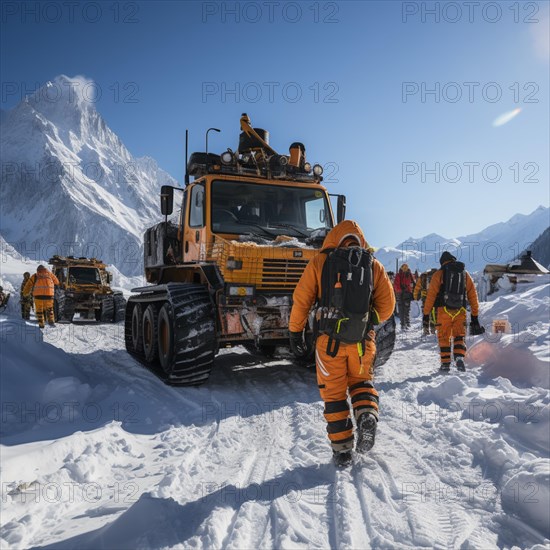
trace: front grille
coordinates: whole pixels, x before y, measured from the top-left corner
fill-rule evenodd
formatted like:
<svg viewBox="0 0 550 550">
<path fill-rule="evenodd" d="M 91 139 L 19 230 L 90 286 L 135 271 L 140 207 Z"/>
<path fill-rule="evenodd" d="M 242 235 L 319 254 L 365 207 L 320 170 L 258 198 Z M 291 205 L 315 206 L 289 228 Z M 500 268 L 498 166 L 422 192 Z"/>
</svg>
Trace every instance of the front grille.
<svg viewBox="0 0 550 550">
<path fill-rule="evenodd" d="M 289 288 L 293 289 L 297 284 L 304 270 L 308 263 L 308 260 L 280 259 L 263 259 L 262 280 L 261 286 L 264 288 Z"/>
</svg>

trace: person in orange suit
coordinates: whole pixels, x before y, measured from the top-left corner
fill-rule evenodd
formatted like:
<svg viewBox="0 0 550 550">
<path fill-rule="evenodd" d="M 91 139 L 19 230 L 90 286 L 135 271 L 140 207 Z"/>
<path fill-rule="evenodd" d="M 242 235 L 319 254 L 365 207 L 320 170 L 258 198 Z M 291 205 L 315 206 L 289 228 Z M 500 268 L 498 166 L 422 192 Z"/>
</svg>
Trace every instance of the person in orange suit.
<svg viewBox="0 0 550 550">
<path fill-rule="evenodd" d="M 40 328 L 44 328 L 45 324 L 45 316 L 47 316 L 48 325 L 55 326 L 53 306 L 54 298 L 54 286 L 60 284 L 56 276 L 45 267 L 43 265 L 39 265 L 36 273 L 29 278 L 23 289 L 23 295 L 28 297 L 32 291 L 34 302 L 35 312 Z"/>
<path fill-rule="evenodd" d="M 417 279 L 413 294 L 413 300 L 421 300 L 423 310 L 432 275 L 438 270 L 433 268 L 421 274 Z M 435 326 L 436 321 L 435 318 L 435 311 L 430 312 L 430 320 L 428 328 L 423 327 L 423 335 L 434 334 L 436 333 Z"/>
<path fill-rule="evenodd" d="M 454 357 L 457 370 L 461 371 L 465 370 L 464 358 L 466 353 L 466 344 L 465 340 L 466 328 L 466 298 L 471 308 L 471 321 L 470 325 L 478 335 L 480 327 L 478 318 L 479 308 L 478 298 L 474 283 L 469 273 L 464 271 L 465 278 L 463 303 L 462 307 L 453 309 L 444 306 L 443 290 L 444 286 L 444 269 L 446 265 L 456 261 L 456 257 L 446 251 L 440 257 L 441 268 L 434 273 L 431 279 L 423 310 L 423 323 L 424 329 L 429 328 L 431 308 L 436 307 L 437 331 L 441 362 L 440 371 L 449 372 L 451 364 L 451 353 Z"/>
<path fill-rule="evenodd" d="M 337 465 L 345 465 L 351 461 L 351 454 L 354 444 L 354 435 L 347 398 L 349 393 L 358 433 L 357 450 L 366 451 L 373 445 L 378 419 L 378 394 L 373 383 L 373 367 L 376 351 L 373 329 L 363 342 L 349 343 L 339 342 L 336 354 L 329 353 L 329 335 L 320 334 L 316 342 L 315 351 L 318 385 L 321 397 L 325 403 L 324 414 L 327 424 L 327 431 Z M 294 292 L 289 325 L 291 349 L 298 356 L 305 356 L 308 352 L 303 333 L 311 308 L 321 299 L 323 267 L 327 259 L 327 250 L 346 247 L 359 247 L 372 252 L 358 224 L 348 219 L 337 225 L 327 234 L 320 253 L 308 263 Z M 395 299 L 391 283 L 381 263 L 373 258 L 372 265 L 372 282 L 371 305 L 373 324 L 378 324 L 390 318 L 395 308 Z"/>
</svg>

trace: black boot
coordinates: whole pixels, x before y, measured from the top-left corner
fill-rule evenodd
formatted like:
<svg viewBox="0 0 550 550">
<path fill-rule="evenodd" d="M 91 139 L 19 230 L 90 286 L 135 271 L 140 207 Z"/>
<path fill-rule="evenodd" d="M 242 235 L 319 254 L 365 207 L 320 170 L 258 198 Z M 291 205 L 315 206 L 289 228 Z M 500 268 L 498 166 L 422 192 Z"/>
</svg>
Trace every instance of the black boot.
<svg viewBox="0 0 550 550">
<path fill-rule="evenodd" d="M 456 361 L 456 367 L 458 371 L 465 372 L 465 366 L 464 362 L 462 358 L 458 358 Z"/>
<path fill-rule="evenodd" d="M 346 451 L 333 451 L 333 460 L 336 467 L 343 467 L 347 466 L 351 463 L 352 459 L 352 455 L 350 450 Z"/>
<path fill-rule="evenodd" d="M 449 373 L 450 371 L 450 363 L 442 363 L 439 370 L 444 373 Z"/>
<path fill-rule="evenodd" d="M 377 418 L 372 414 L 367 412 L 360 415 L 357 421 L 357 438 L 356 451 L 360 453 L 364 453 L 370 450 L 374 445 L 377 426 Z"/>
</svg>

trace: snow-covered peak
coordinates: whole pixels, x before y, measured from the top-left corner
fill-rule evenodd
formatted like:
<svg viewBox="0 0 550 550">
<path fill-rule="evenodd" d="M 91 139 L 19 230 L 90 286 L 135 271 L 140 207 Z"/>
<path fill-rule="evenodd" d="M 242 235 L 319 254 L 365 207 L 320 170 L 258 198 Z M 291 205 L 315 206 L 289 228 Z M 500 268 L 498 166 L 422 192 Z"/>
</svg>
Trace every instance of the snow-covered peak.
<svg viewBox="0 0 550 550">
<path fill-rule="evenodd" d="M 531 243 L 550 225 L 550 209 L 541 205 L 529 214 L 516 214 L 506 221 L 491 225 L 477 233 L 453 238 L 446 238 L 434 233 L 418 238 L 411 238 L 394 247 L 383 247 L 378 250 L 377 257 L 385 266 L 389 270 L 395 270 L 396 258 L 399 264 L 405 262 L 414 270 L 424 271 L 439 264 L 438 260 L 442 252 L 446 250 L 450 252 L 466 264 L 467 268 L 471 271 L 482 270 L 487 263 L 507 263 L 516 257 L 523 251 L 529 248 Z"/>
<path fill-rule="evenodd" d="M 61 113 L 71 107 L 75 111 L 95 110 L 95 104 L 98 98 L 98 88 L 93 81 L 83 76 L 69 77 L 61 75 L 47 82 L 32 94 L 26 97 L 24 101 L 28 104 L 32 105 L 37 111 L 50 114 L 56 112 Z M 56 122 L 62 122 L 62 120 L 54 121 Z"/>
<path fill-rule="evenodd" d="M 1 208 L 0 231 L 8 242 L 20 244 L 14 247 L 24 254 L 38 242 L 52 243 L 48 250 L 39 254 L 40 259 L 48 259 L 53 246 L 57 253 L 64 253 L 64 243 L 76 243 L 78 255 L 87 255 L 89 247 L 100 248 L 104 261 L 115 264 L 124 275 L 136 275 L 142 272 L 141 249 L 143 229 L 159 220 L 158 195 L 161 185 L 177 185 L 176 181 L 159 167 L 151 157 L 135 158 L 96 110 L 94 82 L 82 76 L 70 78 L 61 74 L 22 101 L 4 117 L 0 133 L 3 169 L 0 193 Z"/>
</svg>

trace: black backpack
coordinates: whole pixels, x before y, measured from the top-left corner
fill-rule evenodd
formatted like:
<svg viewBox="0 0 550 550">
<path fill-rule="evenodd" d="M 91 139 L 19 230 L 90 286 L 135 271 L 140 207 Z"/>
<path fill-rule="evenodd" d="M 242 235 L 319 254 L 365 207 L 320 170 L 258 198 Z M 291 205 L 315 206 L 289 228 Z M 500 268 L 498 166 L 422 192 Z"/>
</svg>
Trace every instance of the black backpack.
<svg viewBox="0 0 550 550">
<path fill-rule="evenodd" d="M 459 309 L 465 306 L 466 300 L 465 279 L 466 275 L 464 263 L 456 261 L 446 264 L 441 268 L 443 272 L 443 279 L 440 292 L 442 305 L 451 309 Z"/>
<path fill-rule="evenodd" d="M 323 267 L 321 279 L 321 296 L 317 311 L 318 331 L 327 334 L 338 342 L 353 343 L 362 342 L 366 337 L 368 332 L 372 327 L 370 320 L 370 310 L 373 286 L 373 256 L 368 250 L 358 247 L 326 249 L 327 257 Z"/>
</svg>

